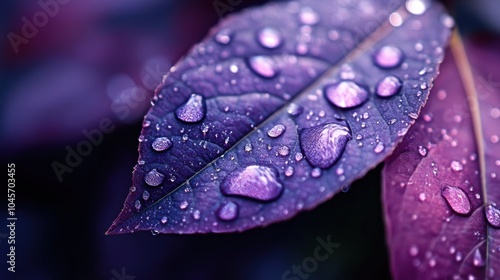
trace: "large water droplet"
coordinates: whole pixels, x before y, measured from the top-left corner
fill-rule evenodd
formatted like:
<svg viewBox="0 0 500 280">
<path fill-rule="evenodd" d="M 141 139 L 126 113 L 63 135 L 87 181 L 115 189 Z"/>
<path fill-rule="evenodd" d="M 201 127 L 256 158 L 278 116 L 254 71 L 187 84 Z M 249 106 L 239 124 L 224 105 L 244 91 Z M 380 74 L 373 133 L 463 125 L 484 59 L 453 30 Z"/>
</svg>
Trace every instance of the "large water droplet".
<svg viewBox="0 0 500 280">
<path fill-rule="evenodd" d="M 165 176 L 161 173 L 159 172 L 155 169 L 153 169 L 145 175 L 145 179 L 144 177 L 146 183 L 151 186 L 156 186 L 160 185 L 163 181 Z"/>
<path fill-rule="evenodd" d="M 483 258 L 479 249 L 480 248 L 476 248 L 476 250 L 474 252 L 473 261 L 473 265 L 477 267 L 481 267 L 485 265 L 485 262 Z"/>
<path fill-rule="evenodd" d="M 390 97 L 396 94 L 400 91 L 402 86 L 402 82 L 398 77 L 391 75 L 384 77 L 377 85 L 376 90 L 377 95 L 383 97 Z"/>
<path fill-rule="evenodd" d="M 230 201 L 222 206 L 217 212 L 217 214 L 218 218 L 224 221 L 231 221 L 236 219 L 238 215 L 238 205 L 233 202 Z"/>
<path fill-rule="evenodd" d="M 257 39 L 261 46 L 272 49 L 277 47 L 281 44 L 282 40 L 281 36 L 278 30 L 274 29 L 276 28 L 267 27 L 259 31 L 257 35 Z"/>
<path fill-rule="evenodd" d="M 274 138 L 281 136 L 286 129 L 286 127 L 282 124 L 277 124 L 268 131 L 268 136 Z"/>
<path fill-rule="evenodd" d="M 203 96 L 196 94 L 192 94 L 187 102 L 179 107 L 176 111 L 176 115 L 179 120 L 190 123 L 198 122 L 202 120 L 206 113 L 206 107 L 205 102 Z"/>
<path fill-rule="evenodd" d="M 350 131 L 346 126 L 335 123 L 329 123 L 324 125 L 304 129 L 300 135 L 300 144 L 309 163 L 313 166 L 326 169 L 330 167 L 339 159 L 345 148 L 347 141 L 352 138 Z"/>
<path fill-rule="evenodd" d="M 283 189 L 283 186 L 278 179 L 278 172 L 272 167 L 252 165 L 232 172 L 226 177 L 220 187 L 223 194 L 228 195 L 234 195 L 247 197 L 263 201 L 269 201 L 277 198 L 281 193 Z"/>
<path fill-rule="evenodd" d="M 398 66 L 402 63 L 403 59 L 403 53 L 398 47 L 390 45 L 386 45 L 376 51 L 373 57 L 374 63 L 379 67 L 388 69 L 390 68 L 394 68 Z"/>
<path fill-rule="evenodd" d="M 299 18 L 302 24 L 311 25 L 313 25 L 319 22 L 319 16 L 312 8 L 308 7 L 305 7 L 301 9 L 299 14 Z"/>
<path fill-rule="evenodd" d="M 363 87 L 352 81 L 343 81 L 336 84 L 326 86 L 324 91 L 327 99 L 334 105 L 341 108 L 350 108 L 358 106 L 368 100 L 368 94 L 367 90 Z"/>
<path fill-rule="evenodd" d="M 485 213 L 487 220 L 490 224 L 491 225 L 495 227 L 500 227 L 500 210 L 496 207 L 491 204 L 488 204 L 485 209 Z"/>
<path fill-rule="evenodd" d="M 452 210 L 459 214 L 466 215 L 470 213 L 471 209 L 471 204 L 469 199 L 466 193 L 461 189 L 457 187 L 451 186 L 446 186 L 442 188 L 441 194 L 445 199 Z"/>
<path fill-rule="evenodd" d="M 169 138 L 165 137 L 159 137 L 155 139 L 152 144 L 152 148 L 156 151 L 164 151 L 168 149 L 172 146 L 172 143 Z"/>
<path fill-rule="evenodd" d="M 276 69 L 274 60 L 270 57 L 266 56 L 253 56 L 248 59 L 248 64 L 250 67 L 254 72 L 262 77 L 267 78 L 272 78 L 276 76 L 278 72 L 278 70 Z"/>
</svg>

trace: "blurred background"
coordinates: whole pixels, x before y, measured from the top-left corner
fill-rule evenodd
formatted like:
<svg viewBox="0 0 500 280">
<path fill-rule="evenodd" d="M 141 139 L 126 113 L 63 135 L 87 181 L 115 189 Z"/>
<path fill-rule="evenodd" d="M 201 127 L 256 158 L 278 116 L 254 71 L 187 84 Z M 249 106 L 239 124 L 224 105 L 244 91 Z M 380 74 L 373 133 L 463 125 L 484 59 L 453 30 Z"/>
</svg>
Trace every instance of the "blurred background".
<svg viewBox="0 0 500 280">
<path fill-rule="evenodd" d="M 282 279 L 283 273 L 312 255 L 318 244 L 317 239 L 331 237 L 332 242 L 342 244 L 306 279 L 390 279 L 390 274 L 380 198 L 380 166 L 353 184 L 348 192 L 339 194 L 313 211 L 303 213 L 289 221 L 236 234 L 180 235 L 152 235 L 150 231 L 118 236 L 105 236 L 104 233 L 121 209 L 131 183 L 131 171 L 137 160 L 137 138 L 154 89 L 168 69 L 197 42 L 223 17 L 247 7 L 262 4 L 264 0 L 166 0 L 12 1 L 0 1 L 0 33 L 4 36 L 0 43 L 0 152 L 6 175 L 6 163 L 14 162 L 16 166 L 16 273 L 7 273 L 7 227 L 0 227 L 1 279 L 108 279 L 115 280 L 168 279 L 262 279 Z M 445 1 L 465 36 L 493 37 L 500 32 L 497 0 Z M 54 162 L 64 163 L 69 149 L 75 149 L 85 137 L 84 131 L 98 130 L 103 120 L 109 120 L 113 127 L 72 170 L 58 177 L 53 170 Z M 0 219 L 5 222 L 7 203 L 1 203 Z M 26 23 L 36 21 L 40 27 Z M 218 11 L 214 4 L 221 4 Z"/>
</svg>

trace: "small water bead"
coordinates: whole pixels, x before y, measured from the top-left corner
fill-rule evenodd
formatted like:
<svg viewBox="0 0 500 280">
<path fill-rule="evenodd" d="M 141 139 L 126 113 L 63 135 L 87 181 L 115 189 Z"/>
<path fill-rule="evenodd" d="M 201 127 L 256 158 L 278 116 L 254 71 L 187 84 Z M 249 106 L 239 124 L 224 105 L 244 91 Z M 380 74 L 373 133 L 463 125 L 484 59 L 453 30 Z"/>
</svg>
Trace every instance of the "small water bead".
<svg viewBox="0 0 500 280">
<path fill-rule="evenodd" d="M 300 135 L 300 144 L 308 162 L 315 167 L 317 167 L 325 169 L 330 167 L 338 160 L 345 149 L 348 140 L 352 138 L 350 131 L 347 126 L 335 123 L 330 123 L 323 125 L 304 129 Z"/>
<path fill-rule="evenodd" d="M 409 252 L 410 256 L 414 256 L 413 257 L 417 255 L 419 251 L 417 246 L 416 245 L 412 245 L 409 250 Z"/>
<path fill-rule="evenodd" d="M 162 224 L 166 224 L 168 220 L 169 219 L 165 216 L 163 216 L 160 221 Z"/>
<path fill-rule="evenodd" d="M 320 177 L 322 172 L 321 173 L 321 169 L 319 168 L 313 168 L 313 170 L 311 172 L 311 176 L 315 178 Z"/>
<path fill-rule="evenodd" d="M 426 0 L 407 0 L 406 3 L 406 9 L 411 13 L 415 15 L 420 15 L 424 13 L 427 9 L 428 4 Z"/>
<path fill-rule="evenodd" d="M 427 154 L 427 149 L 425 147 L 421 146 L 419 146 L 418 149 L 419 154 L 423 157 L 425 157 Z"/>
<path fill-rule="evenodd" d="M 259 31 L 257 35 L 257 39 L 259 43 L 261 46 L 266 48 L 273 49 L 279 47 L 282 42 L 282 39 L 280 34 L 278 30 L 274 28 L 268 27 Z"/>
<path fill-rule="evenodd" d="M 426 200 L 426 194 L 424 193 L 420 193 L 419 196 L 419 200 L 423 202 L 424 201 Z"/>
<path fill-rule="evenodd" d="M 293 175 L 294 173 L 294 168 L 291 166 L 287 166 L 287 168 L 286 168 L 284 173 L 285 175 L 285 176 L 289 177 Z"/>
<path fill-rule="evenodd" d="M 155 139 L 152 144 L 152 148 L 156 151 L 158 151 L 158 152 L 167 150 L 172 147 L 172 143 L 170 139 L 166 137 L 159 137 Z"/>
<path fill-rule="evenodd" d="M 408 116 L 413 119 L 417 119 L 418 118 L 418 114 L 416 113 L 412 113 L 414 112 L 410 113 L 409 112 Z"/>
<path fill-rule="evenodd" d="M 239 69 L 239 67 L 237 65 L 233 64 L 231 65 L 230 65 L 229 69 L 231 73 L 235 74 L 238 73 Z"/>
<path fill-rule="evenodd" d="M 235 203 L 230 201 L 221 206 L 217 212 L 217 215 L 220 220 L 225 221 L 232 221 L 236 219 L 238 215 L 238 205 Z"/>
<path fill-rule="evenodd" d="M 244 150 L 247 152 L 251 152 L 253 149 L 253 145 L 250 143 L 246 143 L 244 147 Z"/>
<path fill-rule="evenodd" d="M 381 81 L 380 80 L 376 87 L 376 92 L 378 96 L 383 97 L 389 97 L 393 96 L 398 93 L 399 93 L 402 87 L 402 82 L 398 77 L 391 75 L 384 77 Z"/>
<path fill-rule="evenodd" d="M 455 256 L 455 260 L 458 262 L 459 262 L 461 261 L 463 257 L 461 252 L 457 252 Z"/>
<path fill-rule="evenodd" d="M 192 214 L 192 215 L 195 220 L 199 220 L 201 217 L 201 212 L 198 210 L 194 210 Z"/>
<path fill-rule="evenodd" d="M 182 201 L 179 206 L 181 210 L 185 210 L 189 205 L 190 204 L 186 201 Z"/>
<path fill-rule="evenodd" d="M 273 126 L 267 133 L 269 137 L 276 138 L 280 136 L 285 132 L 286 128 L 283 124 L 276 124 L 278 125 Z"/>
<path fill-rule="evenodd" d="M 314 25 L 319 22 L 320 18 L 319 16 L 312 8 L 308 7 L 304 7 L 300 10 L 299 17 L 300 21 L 302 24 L 309 25 Z"/>
<path fill-rule="evenodd" d="M 220 44 L 225 45 L 229 44 L 232 38 L 231 37 L 231 32 L 229 29 L 225 28 L 219 30 L 215 36 L 215 41 Z"/>
<path fill-rule="evenodd" d="M 299 152 L 295 154 L 295 159 L 298 163 L 299 162 L 303 159 L 303 154 Z"/>
<path fill-rule="evenodd" d="M 457 161 L 451 161 L 450 165 L 451 169 L 457 172 L 462 171 L 463 169 L 463 167 L 461 163 Z"/>
<path fill-rule="evenodd" d="M 138 200 L 136 200 L 134 206 L 137 211 L 139 211 L 141 209 L 142 205 L 140 201 Z"/>
<path fill-rule="evenodd" d="M 156 170 L 158 169 L 153 169 L 146 174 L 144 178 L 147 185 L 148 184 L 150 186 L 156 186 L 160 185 L 163 181 L 165 176 L 161 173 Z"/>
<path fill-rule="evenodd" d="M 193 123 L 201 121 L 204 117 L 206 113 L 206 107 L 205 102 L 203 96 L 196 94 L 191 94 L 189 100 L 184 104 L 179 107 L 176 111 L 176 115 L 179 120 L 189 123 Z"/>
<path fill-rule="evenodd" d="M 368 92 L 365 87 L 358 84 L 352 81 L 342 81 L 342 82 L 326 86 L 324 90 L 324 93 L 328 101 L 334 105 L 341 108 L 350 108 L 358 106 L 362 104 L 368 100 L 369 96 Z"/>
<path fill-rule="evenodd" d="M 489 223 L 491 225 L 495 227 L 500 227 L 500 211 L 498 208 L 491 204 L 488 204 L 485 209 L 485 213 L 487 220 Z"/>
<path fill-rule="evenodd" d="M 442 188 L 441 194 L 444 198 L 453 211 L 459 214 L 466 215 L 470 213 L 471 209 L 471 204 L 469 198 L 465 192 L 461 189 L 457 187 L 451 186 L 446 186 Z"/>
<path fill-rule="evenodd" d="M 247 62 L 251 70 L 252 70 L 261 77 L 270 79 L 275 77 L 278 73 L 278 71 L 276 68 L 275 62 L 274 62 L 273 58 L 266 56 L 253 56 L 249 58 L 248 57 L 248 62 Z"/>
<path fill-rule="evenodd" d="M 477 249 L 474 252 L 473 261 L 473 265 L 477 267 L 483 267 L 485 265 L 485 261 L 482 256 L 480 251 L 479 248 L 475 248 Z"/>
<path fill-rule="evenodd" d="M 378 142 L 376 146 L 375 146 L 373 151 L 377 154 L 382 153 L 380 152 L 384 151 L 385 147 L 383 143 L 379 142 L 379 144 Z"/>
<path fill-rule="evenodd" d="M 402 51 L 398 47 L 391 45 L 385 45 L 376 51 L 373 57 L 374 62 L 378 67 L 388 69 L 398 67 L 403 61 L 404 56 Z"/>
<path fill-rule="evenodd" d="M 150 126 L 151 122 L 148 120 L 144 120 L 143 123 L 142 127 L 143 126 L 145 128 Z"/>
<path fill-rule="evenodd" d="M 147 201 L 149 199 L 150 195 L 150 194 L 149 192 L 145 190 L 142 195 L 143 200 Z"/>
<path fill-rule="evenodd" d="M 401 26 L 403 22 L 403 18 L 402 17 L 399 13 L 395 12 L 392 12 L 389 17 L 389 21 L 392 26 L 397 27 Z"/>
<path fill-rule="evenodd" d="M 262 201 L 268 201 L 276 199 L 281 193 L 283 189 L 283 186 L 278 178 L 278 174 L 275 168 L 264 166 L 253 165 L 240 169 L 239 169 L 229 174 L 224 180 L 220 186 L 222 193 L 226 195 L 231 195 L 242 196 L 251 198 Z"/>
<path fill-rule="evenodd" d="M 287 146 L 280 146 L 278 149 L 278 154 L 282 156 L 288 156 L 290 152 L 290 148 Z"/>
<path fill-rule="evenodd" d="M 303 112 L 303 108 L 295 103 L 291 103 L 288 107 L 287 109 L 287 113 L 293 116 L 297 116 L 301 114 Z"/>
</svg>

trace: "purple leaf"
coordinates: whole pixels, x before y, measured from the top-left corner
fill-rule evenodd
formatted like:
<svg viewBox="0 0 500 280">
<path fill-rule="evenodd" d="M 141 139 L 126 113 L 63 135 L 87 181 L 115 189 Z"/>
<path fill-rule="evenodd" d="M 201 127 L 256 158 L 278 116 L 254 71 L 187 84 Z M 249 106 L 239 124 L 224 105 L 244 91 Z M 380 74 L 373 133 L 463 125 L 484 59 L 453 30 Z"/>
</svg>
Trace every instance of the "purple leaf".
<svg viewBox="0 0 500 280">
<path fill-rule="evenodd" d="M 140 159 L 133 172 L 133 184 L 121 213 L 108 230 L 108 234 L 133 232 L 137 230 L 151 230 L 164 233 L 227 232 L 240 231 L 290 218 L 302 210 L 311 209 L 328 199 L 383 160 L 393 149 L 414 121 L 427 97 L 430 85 L 436 74 L 453 22 L 440 6 L 426 1 L 409 1 L 407 5 L 397 5 L 392 1 L 365 1 L 357 5 L 326 1 L 274 3 L 247 11 L 223 21 L 182 60 L 173 67 L 156 93 L 152 108 L 145 118 L 139 144 Z M 160 152 L 154 147 L 157 141 L 170 143 L 161 145 Z M 374 93 L 377 84 L 380 92 Z"/>
<path fill-rule="evenodd" d="M 494 61 L 500 61 L 499 42 L 467 45 L 464 52 L 459 37 L 455 36 L 451 47 L 453 51 L 448 53 L 440 69 L 441 73 L 436 82 L 422 115 L 387 161 L 383 172 L 386 225 L 391 257 L 393 275 L 395 279 L 497 279 L 500 274 L 500 212 L 498 208 L 500 204 L 500 95 L 498 77 L 500 70 Z"/>
</svg>

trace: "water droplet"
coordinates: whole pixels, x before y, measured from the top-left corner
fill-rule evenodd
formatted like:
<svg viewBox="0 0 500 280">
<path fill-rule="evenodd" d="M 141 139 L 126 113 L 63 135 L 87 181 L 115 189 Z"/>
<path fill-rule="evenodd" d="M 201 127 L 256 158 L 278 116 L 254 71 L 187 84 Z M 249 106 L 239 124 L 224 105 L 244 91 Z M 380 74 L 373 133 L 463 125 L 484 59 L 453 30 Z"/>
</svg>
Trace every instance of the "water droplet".
<svg viewBox="0 0 500 280">
<path fill-rule="evenodd" d="M 378 142 L 376 146 L 375 146 L 373 151 L 377 154 L 381 153 L 385 148 L 384 144 L 380 142 L 379 143 Z"/>
<path fill-rule="evenodd" d="M 278 149 L 278 151 L 279 155 L 284 156 L 288 156 L 290 152 L 290 148 L 287 146 L 280 146 Z"/>
<path fill-rule="evenodd" d="M 196 94 L 192 94 L 187 102 L 179 107 L 176 111 L 176 115 L 179 120 L 190 123 L 198 122 L 202 120 L 206 113 L 206 107 L 205 102 L 203 96 Z"/>
<path fill-rule="evenodd" d="M 419 154 L 423 157 L 425 157 L 427 154 L 427 149 L 425 147 L 421 146 L 419 146 L 418 149 Z"/>
<path fill-rule="evenodd" d="M 313 168 L 311 172 L 311 176 L 315 178 L 320 177 L 322 172 L 321 173 L 321 169 L 316 167 L 317 168 Z"/>
<path fill-rule="evenodd" d="M 460 262 L 462 259 L 462 253 L 461 252 L 457 252 L 455 256 L 455 260 L 458 262 Z"/>
<path fill-rule="evenodd" d="M 154 236 L 158 235 L 159 233 L 159 231 L 157 230 L 151 230 L 151 234 Z"/>
<path fill-rule="evenodd" d="M 303 154 L 299 152 L 295 154 L 295 160 L 298 162 L 302 160 L 303 158 Z"/>
<path fill-rule="evenodd" d="M 266 48 L 270 48 L 271 49 L 276 48 L 282 43 L 282 39 L 280 34 L 279 31 L 274 28 L 268 27 L 259 31 L 257 35 L 257 39 L 260 45 Z"/>
<path fill-rule="evenodd" d="M 367 90 L 363 87 L 352 81 L 342 81 L 342 82 L 331 85 L 326 86 L 324 92 L 328 100 L 334 105 L 341 108 L 350 108 L 358 106 L 362 104 L 367 101 L 369 96 Z"/>
<path fill-rule="evenodd" d="M 281 136 L 286 129 L 286 127 L 282 124 L 277 124 L 268 131 L 268 136 L 274 138 Z"/>
<path fill-rule="evenodd" d="M 233 202 L 230 201 L 223 205 L 217 212 L 217 214 L 218 218 L 224 221 L 231 221 L 236 219 L 238 215 L 238 205 Z"/>
<path fill-rule="evenodd" d="M 422 0 L 407 0 L 406 3 L 406 7 L 409 12 L 416 15 L 420 15 L 424 13 L 427 9 L 427 5 L 426 1 Z"/>
<path fill-rule="evenodd" d="M 142 198 L 146 201 L 149 199 L 150 195 L 150 193 L 149 192 L 145 190 L 142 195 Z"/>
<path fill-rule="evenodd" d="M 156 186 L 160 185 L 163 181 L 165 176 L 161 173 L 159 172 L 155 169 L 153 169 L 145 175 L 145 182 L 150 186 Z"/>
<path fill-rule="evenodd" d="M 413 257 L 417 255 L 419 251 L 418 252 L 418 247 L 415 245 L 414 245 L 410 247 L 409 252 L 410 256 L 414 256 Z"/>
<path fill-rule="evenodd" d="M 463 169 L 463 167 L 461 163 L 457 161 L 451 161 L 450 165 L 451 169 L 457 172 L 462 171 Z"/>
<path fill-rule="evenodd" d="M 277 75 L 278 71 L 275 66 L 274 60 L 270 57 L 266 56 L 253 56 L 248 59 L 248 64 L 249 66 L 254 72 L 262 77 L 271 79 Z"/>
<path fill-rule="evenodd" d="M 402 17 L 399 13 L 395 12 L 392 12 L 389 17 L 389 21 L 392 26 L 397 27 L 401 26 L 403 22 L 403 18 Z"/>
<path fill-rule="evenodd" d="M 339 159 L 345 148 L 347 141 L 352 138 L 350 131 L 346 126 L 334 123 L 330 123 L 323 125 L 304 129 L 300 135 L 300 144 L 308 162 L 315 167 L 317 167 L 325 169 L 330 167 Z"/>
<path fill-rule="evenodd" d="M 250 143 L 246 143 L 244 147 L 244 150 L 247 152 L 251 152 L 253 149 L 253 145 Z"/>
<path fill-rule="evenodd" d="M 426 200 L 426 194 L 424 193 L 420 193 L 419 196 L 419 200 L 423 202 L 424 201 Z"/>
<path fill-rule="evenodd" d="M 485 264 L 485 262 L 483 258 L 479 249 L 480 248 L 476 248 L 475 253 L 474 251 L 473 261 L 473 265 L 477 267 L 483 267 Z"/>
<path fill-rule="evenodd" d="M 412 113 L 408 113 L 408 116 L 413 119 L 417 119 L 418 118 L 418 114 L 417 113 L 413 113 L 412 111 Z"/>
<path fill-rule="evenodd" d="M 486 206 L 485 210 L 485 214 L 489 224 L 495 227 L 500 227 L 500 210 L 496 207 L 491 204 L 490 204 Z"/>
<path fill-rule="evenodd" d="M 165 137 L 159 137 L 155 139 L 152 144 L 152 148 L 156 151 L 164 151 L 168 149 L 172 146 L 172 143 L 169 138 Z"/>
<path fill-rule="evenodd" d="M 459 214 L 466 215 L 470 213 L 471 209 L 471 204 L 469 199 L 466 193 L 461 189 L 457 187 L 451 186 L 446 186 L 442 188 L 441 194 L 445 199 L 452 210 Z"/>
<path fill-rule="evenodd" d="M 303 111 L 303 108 L 300 106 L 294 103 L 292 103 L 288 106 L 287 110 L 288 114 L 293 115 L 291 116 L 296 116 L 300 115 Z"/>
<path fill-rule="evenodd" d="M 272 167 L 252 165 L 232 172 L 226 177 L 220 187 L 223 194 L 228 195 L 234 195 L 247 197 L 263 201 L 269 201 L 277 198 L 281 193 L 284 187 L 278 179 L 277 171 Z"/>
<path fill-rule="evenodd" d="M 225 45 L 229 44 L 231 40 L 231 32 L 229 29 L 225 28 L 224 28 L 220 30 L 219 30 L 215 36 L 215 41 L 220 44 Z"/>
<path fill-rule="evenodd" d="M 307 25 L 313 25 L 319 22 L 319 16 L 314 10 L 309 7 L 303 7 L 300 11 L 299 16 L 301 23 Z"/>
<path fill-rule="evenodd" d="M 161 223 L 163 224 L 167 223 L 168 219 L 166 216 L 163 216 L 161 219 Z"/>
<path fill-rule="evenodd" d="M 374 53 L 373 59 L 374 63 L 378 66 L 386 69 L 398 67 L 403 61 L 403 53 L 398 47 L 391 45 L 386 45 L 381 48 Z"/>
<path fill-rule="evenodd" d="M 138 200 L 136 200 L 134 206 L 137 211 L 139 211 L 141 209 L 142 205 L 140 201 Z"/>
<path fill-rule="evenodd" d="M 292 166 L 288 166 L 285 170 L 285 176 L 289 177 L 293 175 L 294 171 L 294 168 Z"/>
<path fill-rule="evenodd" d="M 199 220 L 201 218 L 201 214 L 199 210 L 194 210 L 192 214 L 192 215 L 195 220 Z"/>
<path fill-rule="evenodd" d="M 182 201 L 179 206 L 181 210 L 185 210 L 189 205 L 190 204 L 186 201 Z"/>
<path fill-rule="evenodd" d="M 391 75 L 384 77 L 377 85 L 376 90 L 377 95 L 381 97 L 390 97 L 396 94 L 400 91 L 402 86 L 402 82 L 398 77 Z"/>
</svg>

